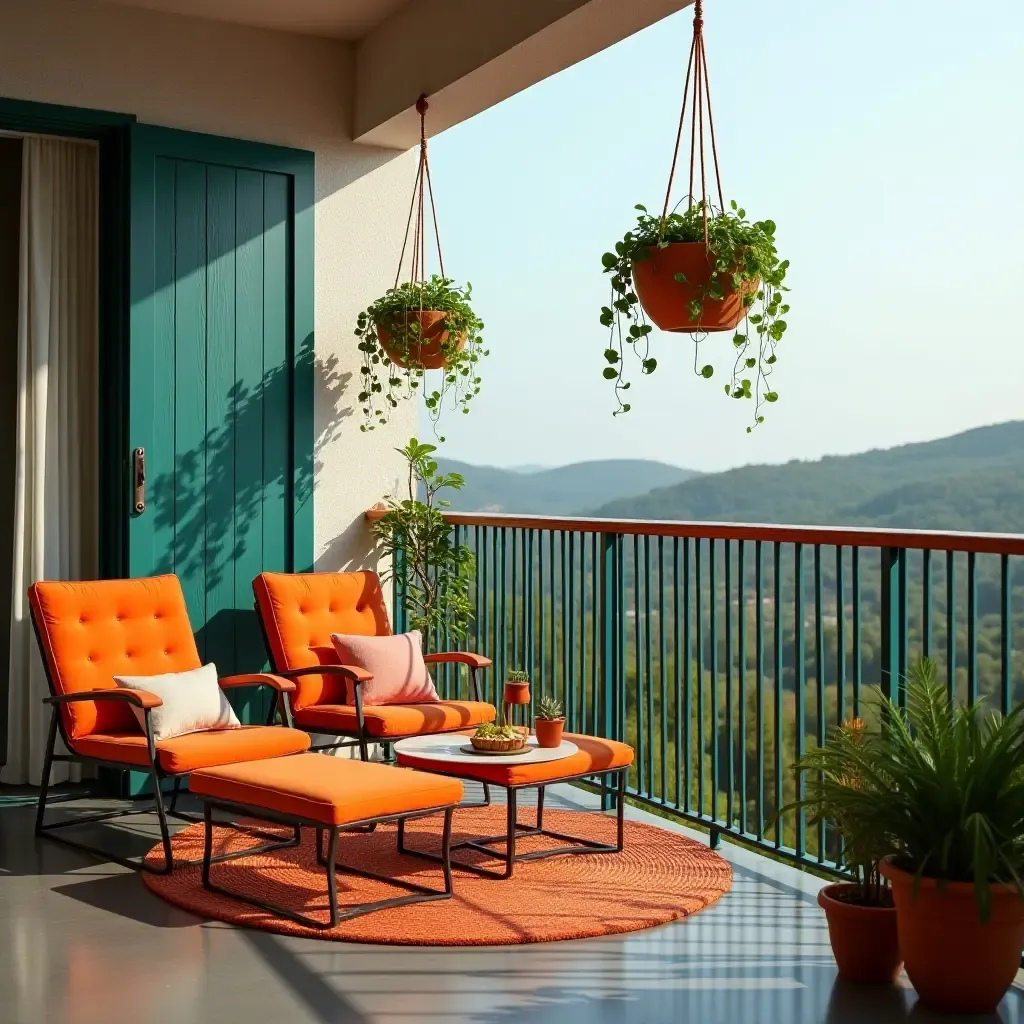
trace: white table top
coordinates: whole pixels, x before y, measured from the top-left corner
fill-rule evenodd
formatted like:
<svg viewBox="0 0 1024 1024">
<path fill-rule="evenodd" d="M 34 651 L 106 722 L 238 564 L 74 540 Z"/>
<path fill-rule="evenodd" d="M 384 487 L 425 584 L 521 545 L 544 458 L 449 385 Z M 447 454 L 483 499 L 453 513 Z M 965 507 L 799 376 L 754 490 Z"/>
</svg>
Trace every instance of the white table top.
<svg viewBox="0 0 1024 1024">
<path fill-rule="evenodd" d="M 578 748 L 574 743 L 564 740 L 555 748 L 543 748 L 538 746 L 536 736 L 532 735 L 528 738 L 529 753 L 502 755 L 478 755 L 463 752 L 462 748 L 470 743 L 468 735 L 447 734 L 412 737 L 394 743 L 395 755 L 402 754 L 449 764 L 492 764 L 496 765 L 549 762 L 566 758 L 577 752 Z"/>
</svg>

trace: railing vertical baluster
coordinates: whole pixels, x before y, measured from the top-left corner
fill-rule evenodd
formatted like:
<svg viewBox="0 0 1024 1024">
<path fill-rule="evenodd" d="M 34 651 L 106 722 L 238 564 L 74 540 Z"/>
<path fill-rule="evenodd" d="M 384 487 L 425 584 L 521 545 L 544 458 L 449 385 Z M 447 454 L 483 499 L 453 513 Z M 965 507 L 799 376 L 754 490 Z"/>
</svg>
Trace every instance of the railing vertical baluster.
<svg viewBox="0 0 1024 1024">
<path fill-rule="evenodd" d="M 972 707 L 977 701 L 979 694 L 977 628 L 977 599 L 976 554 L 970 551 L 967 555 L 967 641 L 968 651 L 967 674 L 967 704 Z"/>
<path fill-rule="evenodd" d="M 696 751 L 697 765 L 698 813 L 702 816 L 706 815 L 705 794 L 705 778 L 704 763 L 705 759 L 704 686 L 703 606 L 702 553 L 702 542 L 698 537 L 695 541 L 695 589 L 696 663 L 696 693 L 697 747 Z"/>
<path fill-rule="evenodd" d="M 620 569 L 621 538 L 616 534 L 602 533 L 599 569 L 599 598 L 601 625 L 601 694 L 595 705 L 599 735 L 619 740 L 622 736 L 622 729 L 618 717 L 619 692 L 622 687 L 620 668 L 621 660 L 619 648 L 622 613 L 622 577 Z M 613 803 L 611 790 L 605 784 L 602 788 L 602 808 L 609 809 Z"/>
<path fill-rule="evenodd" d="M 956 666 L 957 660 L 956 611 L 956 574 L 955 555 L 954 551 L 948 551 L 946 569 L 946 641 L 947 675 L 947 691 L 951 699 L 956 697 L 957 690 Z"/>
<path fill-rule="evenodd" d="M 794 751 L 797 760 L 803 755 L 805 747 L 806 723 L 806 667 L 803 544 L 798 542 L 794 546 L 794 640 L 795 644 L 794 661 L 795 721 Z M 796 833 L 795 848 L 799 857 L 805 853 L 805 838 L 806 815 L 801 808 L 796 815 Z M 800 775 L 797 781 L 797 799 L 804 797 L 804 776 Z"/>
<path fill-rule="evenodd" d="M 659 535 L 657 543 L 658 585 L 658 627 L 659 655 L 658 664 L 659 686 L 660 759 L 661 797 L 662 801 L 668 802 L 667 770 L 668 755 L 667 730 L 668 713 L 666 699 L 666 640 L 664 568 L 664 538 Z"/>
<path fill-rule="evenodd" d="M 684 807 L 683 792 L 684 771 L 683 724 L 684 719 L 682 689 L 683 669 L 683 653 L 682 646 L 683 634 L 681 622 L 681 557 L 678 537 L 673 537 L 672 553 L 673 651 L 674 676 L 673 681 L 675 732 L 675 760 L 676 774 L 675 805 L 680 808 Z"/>
<path fill-rule="evenodd" d="M 507 529 L 503 526 L 500 530 L 500 635 L 498 647 L 500 659 L 500 667 L 496 675 L 495 686 L 500 690 L 499 682 L 507 677 L 508 665 L 508 625 L 507 621 L 508 601 L 507 541 Z"/>
<path fill-rule="evenodd" d="M 518 555 L 518 530 L 514 528 L 511 531 L 511 639 L 511 660 L 510 667 L 521 668 L 519 639 L 520 633 L 518 587 L 519 574 Z"/>
<path fill-rule="evenodd" d="M 683 718 L 684 742 L 684 809 L 689 813 L 692 805 L 692 752 L 691 748 L 692 726 L 692 678 L 693 668 L 692 645 L 691 600 L 691 538 L 683 537 L 683 629 L 684 651 L 684 685 Z"/>
<path fill-rule="evenodd" d="M 653 795 L 655 782 L 655 766 L 654 762 L 655 740 L 654 732 L 655 724 L 653 657 L 653 636 L 651 606 L 651 587 L 650 538 L 648 534 L 643 536 L 643 569 L 644 615 L 643 629 L 644 641 L 644 681 L 646 695 L 647 771 L 646 769 L 647 795 Z"/>
<path fill-rule="evenodd" d="M 909 602 L 908 585 L 908 553 L 906 548 L 899 548 L 897 558 L 898 586 L 898 597 L 896 623 L 897 627 L 897 643 L 898 699 L 900 707 L 906 707 L 906 689 L 905 682 L 908 665 L 908 606 Z"/>
<path fill-rule="evenodd" d="M 762 540 L 755 540 L 755 727 L 756 759 L 756 810 L 757 836 L 759 840 L 764 839 L 765 817 L 765 791 L 764 692 L 764 616 L 763 559 Z"/>
<path fill-rule="evenodd" d="M 813 568 L 816 635 L 815 647 L 816 699 L 816 740 L 819 747 L 824 743 L 826 727 L 826 683 L 825 638 L 823 611 L 823 590 L 821 545 L 817 543 L 814 547 L 814 561 Z M 825 860 L 825 823 L 822 819 L 817 825 L 817 835 L 818 845 L 817 858 L 819 862 Z"/>
<path fill-rule="evenodd" d="M 747 733 L 746 611 L 745 566 L 745 542 L 740 540 L 737 547 L 738 663 L 738 748 L 735 755 L 739 780 L 739 829 L 741 834 L 748 834 L 747 784 L 746 765 Z"/>
<path fill-rule="evenodd" d="M 540 530 L 537 536 L 538 613 L 536 626 L 538 635 L 539 680 L 537 686 L 531 686 L 531 701 L 530 712 L 532 717 L 535 710 L 535 705 L 540 696 L 544 695 L 547 676 L 546 625 L 545 607 L 547 602 L 548 593 L 545 582 L 544 567 L 544 555 L 545 551 L 544 536 L 544 531 Z"/>
<path fill-rule="evenodd" d="M 641 551 L 640 538 L 638 534 L 633 534 L 633 619 L 634 631 L 635 711 L 634 717 L 636 733 L 634 747 L 637 754 L 634 766 L 637 774 L 637 791 L 644 796 L 648 792 L 646 786 L 646 741 L 643 684 L 643 673 L 641 589 L 640 557 Z"/>
<path fill-rule="evenodd" d="M 773 556 L 774 634 L 773 638 L 774 656 L 774 764 L 775 812 L 783 805 L 783 784 L 784 762 L 783 737 L 783 656 L 782 648 L 783 628 L 781 543 L 775 542 Z M 784 838 L 784 824 L 781 817 L 777 819 L 775 845 L 781 848 Z"/>
<path fill-rule="evenodd" d="M 719 712 L 717 601 L 717 562 L 716 541 L 712 538 L 708 543 L 709 559 L 709 635 L 710 657 L 711 739 L 711 789 L 710 816 L 712 820 L 718 820 L 719 784 L 719 735 L 720 731 Z"/>
<path fill-rule="evenodd" d="M 532 528 L 524 531 L 524 568 L 523 575 L 526 582 L 525 645 L 526 649 L 525 654 L 526 669 L 532 680 L 536 671 L 535 660 L 535 640 L 536 626 L 535 613 L 536 591 L 536 577 L 534 556 L 536 531 Z"/>
<path fill-rule="evenodd" d="M 627 640 L 625 601 L 626 574 L 625 569 L 625 537 L 618 534 L 615 552 L 616 590 L 616 606 L 615 611 L 618 637 L 616 649 L 617 655 L 616 676 L 618 683 L 616 692 L 617 702 L 616 720 L 618 732 L 616 738 L 622 739 L 625 735 L 627 718 L 627 699 L 626 672 Z"/>
<path fill-rule="evenodd" d="M 925 548 L 922 553 L 922 655 L 930 658 L 932 650 L 932 636 L 933 630 L 931 609 L 932 603 L 931 595 L 932 589 L 932 550 Z"/>
<path fill-rule="evenodd" d="M 556 570 L 556 530 L 552 529 L 549 533 L 549 584 L 551 596 L 550 630 L 551 638 L 550 664 L 551 668 L 551 695 L 557 697 L 558 689 L 558 650 L 557 623 L 559 603 L 559 597 L 556 584 L 557 577 Z"/>
<path fill-rule="evenodd" d="M 565 664 L 564 699 L 563 711 L 567 718 L 567 724 L 571 731 L 575 731 L 574 711 L 575 705 L 575 639 L 572 626 L 575 603 L 575 536 L 572 531 L 563 532 L 563 567 L 562 572 L 563 610 L 563 655 Z"/>
<path fill-rule="evenodd" d="M 734 714 L 733 697 L 734 681 L 733 660 L 732 563 L 731 543 L 728 539 L 724 541 L 724 584 L 726 681 L 725 704 L 725 744 L 727 760 L 726 799 L 726 821 L 730 829 L 734 826 L 735 757 L 734 744 Z"/>
<path fill-rule="evenodd" d="M 862 657 L 862 624 L 861 601 L 860 558 L 860 547 L 854 546 L 851 553 L 852 573 L 852 590 L 851 599 L 853 614 L 853 676 L 852 713 L 855 718 L 860 716 L 860 700 L 863 662 Z"/>
<path fill-rule="evenodd" d="M 884 546 L 881 550 L 880 608 L 881 624 L 881 656 L 880 685 L 882 696 L 891 701 L 897 701 L 900 677 L 898 655 L 899 619 L 899 549 Z"/>
<path fill-rule="evenodd" d="M 845 569 L 844 550 L 842 545 L 836 545 L 836 596 L 837 647 L 836 660 L 837 697 L 837 723 L 845 720 L 847 671 L 845 603 Z"/>
<path fill-rule="evenodd" d="M 603 551 L 599 552 L 598 541 L 600 536 L 595 532 L 591 538 L 591 575 L 592 608 L 591 617 L 592 650 L 591 669 L 591 719 L 589 731 L 598 735 L 599 710 L 604 696 L 599 688 L 599 672 L 602 656 L 602 642 L 599 629 L 601 610 L 600 573 L 603 562 Z"/>
<path fill-rule="evenodd" d="M 585 733 L 587 729 L 586 707 L 587 675 L 587 641 L 586 614 L 587 610 L 586 565 L 586 536 L 582 532 L 579 537 L 580 555 L 579 590 L 579 649 L 580 653 L 578 726 L 580 731 Z"/>
<path fill-rule="evenodd" d="M 1001 710 L 1004 715 L 1009 714 L 1014 700 L 1014 692 L 1012 678 L 1012 579 L 1009 556 L 1004 554 L 1000 556 L 1000 612 L 1001 634 L 1000 699 Z"/>
</svg>

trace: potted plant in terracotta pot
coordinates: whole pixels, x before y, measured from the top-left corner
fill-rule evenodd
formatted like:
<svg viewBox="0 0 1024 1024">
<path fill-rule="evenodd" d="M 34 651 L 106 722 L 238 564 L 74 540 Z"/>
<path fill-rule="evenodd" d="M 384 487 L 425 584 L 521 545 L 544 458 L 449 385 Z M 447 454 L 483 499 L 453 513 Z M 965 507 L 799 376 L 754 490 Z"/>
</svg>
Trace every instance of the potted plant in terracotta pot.
<svg viewBox="0 0 1024 1024">
<path fill-rule="evenodd" d="M 534 718 L 534 728 L 539 746 L 543 748 L 556 748 L 561 744 L 565 721 L 562 704 L 552 696 L 546 696 L 541 699 L 537 707 Z"/>
<path fill-rule="evenodd" d="M 529 736 L 529 729 L 528 706 L 531 700 L 529 673 L 522 669 L 514 668 L 509 670 L 503 693 L 503 705 L 505 721 L 519 731 L 525 736 Z M 516 707 L 523 709 L 524 724 L 516 725 L 514 720 Z"/>
<path fill-rule="evenodd" d="M 880 737 L 862 767 L 879 794 L 870 814 L 870 827 L 893 838 L 896 852 L 881 862 L 881 874 L 890 881 L 896 906 L 899 941 L 908 975 L 923 1002 L 940 1010 L 977 1014 L 993 1012 L 1016 976 L 1024 939 L 1024 704 L 1003 718 L 979 702 L 969 708 L 952 703 L 930 660 L 923 660 L 910 674 L 906 710 L 887 703 Z"/>
<path fill-rule="evenodd" d="M 831 944 L 840 976 L 855 982 L 893 982 L 903 967 L 898 941 L 896 912 L 891 890 L 880 875 L 880 861 L 893 850 L 890 838 L 874 821 L 873 803 L 888 796 L 875 788 L 876 772 L 864 769 L 864 762 L 872 760 L 879 740 L 877 733 L 868 731 L 862 718 L 847 720 L 831 732 L 825 745 L 804 755 L 794 767 L 798 776 L 805 776 L 807 796 L 780 809 L 777 817 L 799 808 L 808 810 L 812 824 L 824 821 L 832 823 L 842 841 L 838 864 L 853 874 L 854 881 L 830 883 L 818 893 L 818 902 L 826 914 Z"/>
<path fill-rule="evenodd" d="M 443 404 L 450 396 L 455 407 L 468 414 L 470 401 L 479 393 L 481 380 L 476 365 L 484 353 L 481 335 L 483 325 L 470 304 L 471 286 L 460 287 L 449 279 L 435 274 L 425 281 L 409 281 L 390 289 L 358 316 L 355 332 L 363 359 L 359 399 L 363 407 L 365 431 L 388 422 L 390 413 L 402 399 L 424 394 L 424 403 L 431 419 L 436 423 Z M 424 390 L 426 370 L 441 370 L 439 383 L 429 394 Z"/>
</svg>

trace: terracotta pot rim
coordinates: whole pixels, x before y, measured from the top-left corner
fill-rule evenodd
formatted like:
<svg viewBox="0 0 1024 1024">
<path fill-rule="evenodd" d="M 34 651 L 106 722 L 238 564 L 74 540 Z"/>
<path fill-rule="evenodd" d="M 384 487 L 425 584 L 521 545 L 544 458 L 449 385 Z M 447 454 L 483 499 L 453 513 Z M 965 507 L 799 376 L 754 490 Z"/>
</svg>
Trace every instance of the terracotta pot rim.
<svg viewBox="0 0 1024 1024">
<path fill-rule="evenodd" d="M 939 879 L 931 876 L 922 876 L 918 882 L 919 889 L 938 889 L 941 883 L 943 892 L 959 895 L 974 894 L 974 882 Z M 880 874 L 894 881 L 906 881 L 909 885 L 913 880 L 913 872 L 900 867 L 894 861 L 896 855 L 891 855 L 883 859 L 880 865 Z M 1017 886 L 1004 883 L 989 883 L 990 893 L 995 898 L 1021 898 L 1021 892 Z"/>
<path fill-rule="evenodd" d="M 824 886 L 818 893 L 818 904 L 824 909 L 826 904 L 841 907 L 846 910 L 864 914 L 895 914 L 896 910 L 895 905 L 889 906 L 870 906 L 839 900 L 833 897 L 832 892 L 860 888 L 857 882 L 835 882 Z"/>
<path fill-rule="evenodd" d="M 535 716 L 535 723 L 538 722 L 559 723 L 559 722 L 563 723 L 567 720 L 564 716 L 557 718 L 551 719 L 547 718 L 543 718 L 539 716 Z"/>
</svg>

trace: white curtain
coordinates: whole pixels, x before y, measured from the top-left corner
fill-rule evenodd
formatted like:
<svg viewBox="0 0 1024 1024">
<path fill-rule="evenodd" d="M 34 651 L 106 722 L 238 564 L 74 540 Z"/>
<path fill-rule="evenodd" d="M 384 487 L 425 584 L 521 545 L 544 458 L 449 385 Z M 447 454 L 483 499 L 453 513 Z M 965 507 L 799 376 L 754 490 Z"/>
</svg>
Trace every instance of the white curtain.
<svg viewBox="0 0 1024 1024">
<path fill-rule="evenodd" d="M 26 589 L 38 579 L 89 579 L 97 576 L 97 430 L 98 152 L 92 144 L 28 136 L 23 143 L 18 351 L 15 510 L 7 763 L 0 773 L 0 782 L 40 785 L 50 711 L 41 703 L 48 690 L 29 616 Z M 78 768 L 58 763 L 51 776 L 53 782 L 79 778 Z"/>
</svg>

